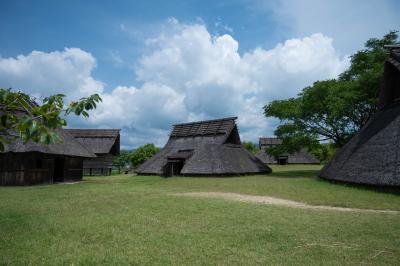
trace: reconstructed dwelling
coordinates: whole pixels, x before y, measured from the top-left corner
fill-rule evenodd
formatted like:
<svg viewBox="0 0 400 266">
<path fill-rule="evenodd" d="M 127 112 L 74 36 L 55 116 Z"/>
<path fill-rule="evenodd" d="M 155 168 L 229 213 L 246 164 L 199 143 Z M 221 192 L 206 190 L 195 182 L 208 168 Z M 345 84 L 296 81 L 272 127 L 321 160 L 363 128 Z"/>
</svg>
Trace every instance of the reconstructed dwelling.
<svg viewBox="0 0 400 266">
<path fill-rule="evenodd" d="M 242 147 L 237 126 L 235 121 L 238 117 L 231 117 L 229 118 L 174 125 L 168 141 L 164 148 L 140 166 L 137 171 L 140 174 L 151 174 L 168 176 L 177 175 L 238 175 L 268 173 L 272 170 L 252 155 L 252 154 Z"/>
<path fill-rule="evenodd" d="M 112 164 L 114 156 L 119 155 L 120 149 L 120 129 L 66 129 L 69 134 L 70 134 L 81 144 L 88 150 L 95 154 L 97 156 L 94 158 L 88 158 L 83 161 L 83 167 L 84 175 L 110 175 L 112 168 Z"/>
<path fill-rule="evenodd" d="M 271 137 L 264 137 L 259 139 L 259 150 L 255 156 L 259 159 L 266 164 L 283 164 L 281 165 L 290 164 L 319 164 L 320 162 L 315 156 L 309 153 L 305 150 L 299 151 L 292 154 L 282 154 L 277 158 L 268 154 L 267 154 L 266 150 L 281 144 L 282 142 L 280 139 Z"/>
<path fill-rule="evenodd" d="M 24 143 L 20 139 L 5 145 L 5 151 L 0 153 L 0 185 L 29 185 L 69 181 L 75 181 L 82 180 L 83 170 L 83 159 L 97 157 L 85 148 L 63 129 L 58 129 L 57 133 L 63 141 L 61 143 L 46 145 L 39 144 L 32 142 Z"/>
<path fill-rule="evenodd" d="M 391 49 L 390 58 L 385 62 L 384 69 L 383 81 L 380 92 L 380 109 L 370 119 L 366 124 L 334 157 L 321 171 L 320 177 L 331 180 L 372 185 L 387 186 L 400 186 L 400 46 L 387 47 Z"/>
</svg>

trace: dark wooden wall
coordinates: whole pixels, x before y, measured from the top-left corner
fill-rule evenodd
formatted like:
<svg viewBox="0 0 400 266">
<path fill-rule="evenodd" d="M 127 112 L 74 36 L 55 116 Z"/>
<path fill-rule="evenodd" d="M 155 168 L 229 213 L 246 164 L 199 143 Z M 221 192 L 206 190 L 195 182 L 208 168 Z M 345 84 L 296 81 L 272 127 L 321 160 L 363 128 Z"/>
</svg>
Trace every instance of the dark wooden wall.
<svg viewBox="0 0 400 266">
<path fill-rule="evenodd" d="M 0 185 L 30 185 L 48 183 L 53 183 L 53 177 L 54 161 L 50 159 L 44 158 L 41 154 L 35 153 L 29 153 L 19 154 L 8 153 L 4 154 L 0 154 Z"/>
<path fill-rule="evenodd" d="M 4 186 L 9 185 L 29 185 L 53 183 L 56 171 L 55 170 L 55 162 L 56 158 L 60 158 L 63 162 L 63 167 L 59 170 L 61 181 L 75 181 L 82 180 L 83 170 L 82 158 L 57 156 L 33 152 L 31 153 L 4 153 L 0 154 L 0 185 Z"/>
<path fill-rule="evenodd" d="M 64 181 L 77 181 L 82 180 L 83 172 L 83 160 L 82 158 L 72 157 L 66 157 L 65 159 L 66 165 L 65 169 L 66 171 L 65 178 L 64 176 Z"/>
<path fill-rule="evenodd" d="M 112 164 L 114 156 L 111 154 L 95 154 L 98 156 L 95 158 L 90 158 L 84 159 L 83 163 L 84 175 L 109 175 L 111 174 Z"/>
</svg>

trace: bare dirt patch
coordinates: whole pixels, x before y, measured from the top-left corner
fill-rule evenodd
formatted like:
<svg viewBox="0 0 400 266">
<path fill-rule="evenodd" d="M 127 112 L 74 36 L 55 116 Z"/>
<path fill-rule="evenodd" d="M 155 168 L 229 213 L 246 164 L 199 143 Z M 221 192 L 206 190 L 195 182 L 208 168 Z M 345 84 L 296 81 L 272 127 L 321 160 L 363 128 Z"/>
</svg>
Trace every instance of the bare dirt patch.
<svg viewBox="0 0 400 266">
<path fill-rule="evenodd" d="M 178 196 L 195 197 L 216 198 L 220 198 L 229 200 L 233 200 L 243 202 L 249 202 L 261 204 L 274 205 L 284 206 L 288 207 L 305 209 L 334 211 L 351 212 L 388 213 L 392 213 L 395 214 L 399 213 L 398 211 L 388 210 L 360 209 L 358 208 L 352 208 L 338 207 L 318 205 L 310 205 L 305 203 L 289 200 L 274 197 L 266 196 L 258 196 L 242 194 L 235 193 L 215 192 L 190 192 L 186 193 L 176 193 L 172 195 Z"/>
</svg>

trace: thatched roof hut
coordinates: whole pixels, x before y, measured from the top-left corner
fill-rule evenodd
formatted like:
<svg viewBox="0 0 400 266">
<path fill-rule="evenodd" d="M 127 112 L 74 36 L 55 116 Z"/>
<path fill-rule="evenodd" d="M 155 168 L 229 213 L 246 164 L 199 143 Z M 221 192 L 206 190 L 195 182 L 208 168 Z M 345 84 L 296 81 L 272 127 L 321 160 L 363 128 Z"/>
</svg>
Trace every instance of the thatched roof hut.
<svg viewBox="0 0 400 266">
<path fill-rule="evenodd" d="M 120 129 L 66 129 L 68 133 L 72 135 L 76 140 L 88 150 L 95 154 L 96 154 L 96 158 L 88 158 L 83 161 L 83 165 L 84 175 L 107 175 L 111 174 L 113 157 L 119 155 L 120 149 Z"/>
<path fill-rule="evenodd" d="M 334 157 L 321 171 L 320 177 L 331 180 L 372 185 L 387 186 L 400 186 L 400 46 L 391 48 L 390 58 L 385 62 L 384 69 L 383 81 L 380 93 L 380 110 L 374 114 L 366 124 Z"/>
<path fill-rule="evenodd" d="M 210 175 L 214 176 L 223 175 L 238 175 L 268 173 L 272 170 L 252 155 L 252 154 L 242 147 L 236 123 L 235 124 L 236 116 L 227 118 L 174 125 L 168 141 L 164 148 L 159 152 L 140 166 L 137 171 L 140 174 L 150 174 L 170 176 L 173 175 Z"/>
<path fill-rule="evenodd" d="M 82 180 L 83 169 L 82 166 L 84 158 L 92 158 L 97 156 L 89 151 L 75 140 L 69 133 L 62 129 L 55 130 L 63 142 L 60 143 L 45 145 L 32 142 L 24 143 L 20 138 L 5 145 L 5 151 L 0 153 L 0 185 L 28 185 L 69 181 Z"/>
<path fill-rule="evenodd" d="M 280 154 L 280 156 L 276 157 L 270 155 L 265 151 L 268 149 L 276 146 L 282 144 L 282 142 L 280 139 L 273 137 L 263 137 L 259 139 L 259 150 L 255 155 L 258 159 L 267 164 L 319 164 L 320 162 L 316 157 L 308 152 L 304 149 L 294 153 L 290 154 L 286 153 L 284 154 Z"/>
</svg>

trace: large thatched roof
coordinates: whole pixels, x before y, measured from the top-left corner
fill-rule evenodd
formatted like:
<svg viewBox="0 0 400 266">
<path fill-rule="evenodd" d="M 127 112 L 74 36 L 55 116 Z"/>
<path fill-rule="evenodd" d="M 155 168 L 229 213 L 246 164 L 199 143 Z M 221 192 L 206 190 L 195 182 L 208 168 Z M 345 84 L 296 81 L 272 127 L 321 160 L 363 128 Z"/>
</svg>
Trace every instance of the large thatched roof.
<svg viewBox="0 0 400 266">
<path fill-rule="evenodd" d="M 234 175 L 249 174 L 266 173 L 272 170 L 256 158 L 249 152 L 241 146 L 240 139 L 235 121 L 236 117 L 174 125 L 167 143 L 163 149 L 140 166 L 137 172 L 140 174 L 153 174 L 162 175 L 165 165 L 170 161 L 174 161 L 179 160 L 185 162 L 179 174 L 186 175 Z"/>
<path fill-rule="evenodd" d="M 67 132 L 73 136 L 76 140 L 93 153 L 98 154 L 106 154 L 110 153 L 114 155 L 119 154 L 120 146 L 120 129 L 66 129 Z"/>
<path fill-rule="evenodd" d="M 44 153 L 48 154 L 70 156 L 81 157 L 85 157 L 92 158 L 97 156 L 88 150 L 79 143 L 67 132 L 63 129 L 59 129 L 55 131 L 58 134 L 62 141 L 61 143 L 51 144 L 47 145 L 35 143 L 31 141 L 25 143 L 20 139 L 15 140 L 10 143 L 5 145 L 4 153 L 11 152 L 15 153 L 36 152 Z"/>
<path fill-rule="evenodd" d="M 320 177 L 327 179 L 341 181 L 373 185 L 390 186 L 400 186 L 400 103 L 399 99 L 400 93 L 400 47 L 392 49 L 390 59 L 385 62 L 383 81 L 380 94 L 380 104 L 381 108 L 367 123 L 336 155 L 321 171 Z"/>
</svg>

